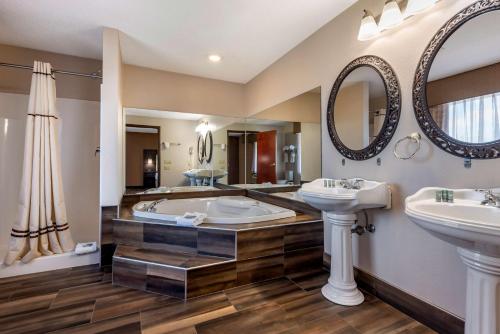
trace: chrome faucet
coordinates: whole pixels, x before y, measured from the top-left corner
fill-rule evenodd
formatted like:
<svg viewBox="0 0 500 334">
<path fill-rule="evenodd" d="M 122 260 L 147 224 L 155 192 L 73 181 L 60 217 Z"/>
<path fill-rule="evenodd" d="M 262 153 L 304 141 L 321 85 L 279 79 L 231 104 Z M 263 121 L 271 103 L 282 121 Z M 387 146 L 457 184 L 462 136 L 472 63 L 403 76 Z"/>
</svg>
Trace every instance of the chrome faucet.
<svg viewBox="0 0 500 334">
<path fill-rule="evenodd" d="M 341 179 L 340 182 L 340 186 L 346 189 L 352 189 L 357 190 L 361 189 L 361 185 L 364 180 L 362 179 L 353 179 L 352 181 L 345 179 Z"/>
<path fill-rule="evenodd" d="M 156 206 L 160 203 L 166 200 L 167 199 L 160 199 L 152 202 L 146 207 L 146 211 L 149 212 L 156 212 Z"/>
<path fill-rule="evenodd" d="M 482 202 L 481 200 L 481 205 L 490 206 L 500 208 L 500 195 L 493 192 L 493 190 L 477 189 L 476 191 L 480 192 L 484 194 L 485 198 Z"/>
</svg>

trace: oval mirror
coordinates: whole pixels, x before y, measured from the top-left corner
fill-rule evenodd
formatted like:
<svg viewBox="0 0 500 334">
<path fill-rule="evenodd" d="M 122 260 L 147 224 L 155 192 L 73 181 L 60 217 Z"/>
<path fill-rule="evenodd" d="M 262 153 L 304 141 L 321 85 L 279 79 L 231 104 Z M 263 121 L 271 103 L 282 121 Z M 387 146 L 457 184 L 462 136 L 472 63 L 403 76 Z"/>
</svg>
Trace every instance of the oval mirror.
<svg viewBox="0 0 500 334">
<path fill-rule="evenodd" d="M 437 146 L 454 155 L 466 158 L 487 159 L 500 157 L 500 33 L 500 6 L 491 2 L 471 5 L 459 13 L 438 31 L 424 53 L 416 74 L 414 86 L 414 100 L 416 117 L 422 130 Z"/>
<path fill-rule="evenodd" d="M 366 56 L 357 59 L 349 64 L 341 73 L 337 79 L 332 90 L 328 106 L 328 126 L 332 141 L 341 154 L 352 160 L 364 160 L 374 157 L 386 147 L 393 135 L 399 120 L 400 110 L 400 91 L 397 79 L 391 67 L 381 58 L 373 56 Z"/>
</svg>

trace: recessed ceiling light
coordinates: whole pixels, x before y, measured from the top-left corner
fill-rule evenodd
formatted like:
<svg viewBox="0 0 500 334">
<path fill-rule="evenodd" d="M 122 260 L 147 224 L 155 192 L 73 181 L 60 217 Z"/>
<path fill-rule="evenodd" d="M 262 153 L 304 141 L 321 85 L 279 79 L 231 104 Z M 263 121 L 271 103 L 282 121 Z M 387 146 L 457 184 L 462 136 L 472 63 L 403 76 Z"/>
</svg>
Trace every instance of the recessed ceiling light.
<svg viewBox="0 0 500 334">
<path fill-rule="evenodd" d="M 216 63 L 221 61 L 222 59 L 223 58 L 219 55 L 215 54 L 212 54 L 208 56 L 208 59 L 212 62 Z"/>
</svg>

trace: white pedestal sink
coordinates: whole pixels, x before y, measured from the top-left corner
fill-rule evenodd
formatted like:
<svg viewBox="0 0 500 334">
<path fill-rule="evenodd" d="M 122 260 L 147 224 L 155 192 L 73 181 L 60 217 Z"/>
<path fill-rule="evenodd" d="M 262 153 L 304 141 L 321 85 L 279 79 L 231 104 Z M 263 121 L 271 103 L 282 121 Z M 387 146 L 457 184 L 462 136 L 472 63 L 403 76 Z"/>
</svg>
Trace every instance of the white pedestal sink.
<svg viewBox="0 0 500 334">
<path fill-rule="evenodd" d="M 440 239 L 458 247 L 458 253 L 467 267 L 466 317 L 465 334 L 488 334 L 500 333 L 500 208 L 495 207 L 493 202 L 491 206 L 480 204 L 485 199 L 485 195 L 473 190 L 454 190 L 454 203 L 436 202 L 435 193 L 442 188 L 423 188 L 415 194 L 407 198 L 405 212 L 413 222 Z"/>
<path fill-rule="evenodd" d="M 351 227 L 355 223 L 357 218 L 356 213 L 364 209 L 389 207 L 391 199 L 390 189 L 386 183 L 359 179 L 341 180 L 319 179 L 310 183 L 304 184 L 298 192 L 306 203 L 324 212 L 327 218 L 327 223 L 332 224 L 331 247 L 331 273 L 328 282 L 322 289 L 323 296 L 335 303 L 348 306 L 360 305 L 364 300 L 364 295 L 358 290 L 354 278 L 353 272 Z"/>
</svg>

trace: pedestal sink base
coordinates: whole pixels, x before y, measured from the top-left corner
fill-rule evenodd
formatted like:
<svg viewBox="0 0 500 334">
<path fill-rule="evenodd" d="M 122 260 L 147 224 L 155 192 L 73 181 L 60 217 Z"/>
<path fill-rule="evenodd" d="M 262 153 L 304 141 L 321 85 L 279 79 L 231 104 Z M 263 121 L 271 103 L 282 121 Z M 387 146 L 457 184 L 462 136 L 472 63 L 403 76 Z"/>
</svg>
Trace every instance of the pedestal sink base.
<svg viewBox="0 0 500 334">
<path fill-rule="evenodd" d="M 466 316 L 465 329 L 465 334 L 486 333 L 500 333 L 500 258 L 483 255 L 463 248 L 458 248 L 458 251 L 467 268 Z"/>
<path fill-rule="evenodd" d="M 355 214 L 338 214 L 327 212 L 327 223 L 332 224 L 331 251 L 331 262 L 330 277 L 327 284 L 321 290 L 324 297 L 337 304 L 348 306 L 353 306 L 361 304 L 364 300 L 364 296 L 357 288 L 356 282 L 354 280 L 352 254 L 352 243 L 351 228 L 357 218 Z"/>
</svg>

